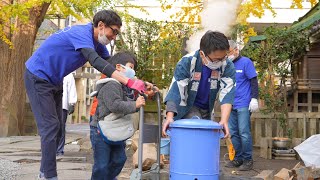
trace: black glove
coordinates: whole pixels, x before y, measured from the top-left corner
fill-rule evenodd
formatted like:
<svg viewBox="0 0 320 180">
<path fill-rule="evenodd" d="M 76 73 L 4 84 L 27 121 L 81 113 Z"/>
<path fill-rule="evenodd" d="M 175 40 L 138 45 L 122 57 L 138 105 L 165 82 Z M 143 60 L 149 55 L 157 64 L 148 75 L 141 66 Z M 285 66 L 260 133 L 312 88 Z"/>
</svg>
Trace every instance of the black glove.
<svg viewBox="0 0 320 180">
<path fill-rule="evenodd" d="M 73 113 L 74 111 L 75 105 L 69 105 L 68 109 L 68 113 L 69 115 Z"/>
</svg>

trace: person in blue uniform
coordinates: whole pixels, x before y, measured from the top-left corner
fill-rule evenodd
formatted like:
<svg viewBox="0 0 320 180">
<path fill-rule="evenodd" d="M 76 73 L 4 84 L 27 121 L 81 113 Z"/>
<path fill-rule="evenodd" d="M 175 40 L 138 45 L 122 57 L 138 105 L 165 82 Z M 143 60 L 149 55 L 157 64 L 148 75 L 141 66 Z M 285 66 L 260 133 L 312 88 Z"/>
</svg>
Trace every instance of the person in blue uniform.
<svg viewBox="0 0 320 180">
<path fill-rule="evenodd" d="M 115 70 L 114 66 L 105 60 L 109 58 L 109 54 L 105 46 L 115 39 L 120 32 L 122 24 L 121 19 L 117 13 L 111 10 L 103 10 L 96 13 L 93 18 L 93 22 L 85 25 L 77 25 L 68 27 L 53 34 L 41 45 L 25 63 L 26 69 L 24 77 L 27 94 L 29 98 L 32 110 L 34 114 L 36 122 L 41 139 L 41 150 L 42 156 L 41 161 L 39 179 L 49 179 L 53 180 L 57 179 L 56 155 L 56 151 L 61 135 L 62 123 L 60 122 L 62 114 L 62 104 L 63 82 L 64 77 L 89 61 L 91 65 L 102 73 L 117 80 L 128 87 L 144 93 L 145 85 L 144 81 L 130 79 Z"/>
<path fill-rule="evenodd" d="M 229 126 L 231 137 L 232 143 L 235 149 L 236 154 L 234 160 L 227 163 L 225 167 L 233 168 L 237 168 L 242 171 L 247 171 L 253 169 L 253 163 L 252 154 L 253 152 L 250 117 L 252 112 L 258 111 L 259 108 L 258 103 L 258 87 L 257 74 L 253 63 L 248 57 L 242 56 L 240 54 L 238 46 L 235 41 L 229 39 L 230 51 L 228 58 L 233 61 L 236 71 L 236 86 L 234 102 L 229 120 Z"/>
</svg>

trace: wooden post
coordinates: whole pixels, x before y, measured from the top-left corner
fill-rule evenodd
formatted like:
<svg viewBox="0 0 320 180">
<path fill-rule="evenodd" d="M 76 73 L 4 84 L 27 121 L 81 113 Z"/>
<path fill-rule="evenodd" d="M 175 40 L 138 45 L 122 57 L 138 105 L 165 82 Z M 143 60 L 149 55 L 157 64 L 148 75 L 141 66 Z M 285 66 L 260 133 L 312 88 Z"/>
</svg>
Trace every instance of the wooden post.
<svg viewBox="0 0 320 180">
<path fill-rule="evenodd" d="M 297 129 L 295 125 L 296 119 L 297 118 L 292 118 L 288 119 L 288 128 L 292 129 L 292 136 L 293 138 L 296 137 L 296 129 Z"/>
<path fill-rule="evenodd" d="M 265 130 L 266 134 L 265 132 L 266 137 L 273 137 L 272 134 L 272 119 L 265 119 L 264 123 L 265 121 Z"/>
<path fill-rule="evenodd" d="M 317 129 L 316 124 L 317 126 L 317 120 L 315 119 L 310 119 L 310 129 L 309 127 L 310 131 L 310 136 L 318 133 L 316 131 Z"/>
<path fill-rule="evenodd" d="M 295 90 L 294 93 L 294 107 L 293 111 L 296 112 L 298 112 L 298 90 Z"/>
<path fill-rule="evenodd" d="M 298 132 L 297 137 L 299 138 L 303 138 L 303 131 L 304 127 L 303 129 L 304 125 L 304 118 L 300 118 L 296 121 L 298 121 L 297 125 L 298 123 L 297 128 L 298 126 Z"/>
<path fill-rule="evenodd" d="M 260 141 L 262 133 L 261 130 L 262 130 L 261 127 L 261 119 L 255 118 L 255 132 L 254 139 L 255 145 L 260 147 Z"/>
<path fill-rule="evenodd" d="M 308 101 L 307 99 L 308 105 L 308 112 L 312 112 L 312 92 L 310 89 L 308 92 Z"/>
</svg>

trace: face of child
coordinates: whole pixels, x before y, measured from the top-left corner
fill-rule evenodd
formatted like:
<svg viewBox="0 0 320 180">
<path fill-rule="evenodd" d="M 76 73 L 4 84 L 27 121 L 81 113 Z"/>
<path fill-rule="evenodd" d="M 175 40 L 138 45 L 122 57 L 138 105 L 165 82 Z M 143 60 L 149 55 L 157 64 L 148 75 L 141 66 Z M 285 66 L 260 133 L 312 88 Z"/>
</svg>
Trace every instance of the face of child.
<svg viewBox="0 0 320 180">
<path fill-rule="evenodd" d="M 124 68 L 122 64 L 117 64 L 116 67 L 116 71 L 117 69 L 120 73 L 121 72 L 125 73 L 126 70 L 125 67 Z M 134 69 L 134 64 L 133 64 L 129 62 L 128 63 L 127 62 L 125 66 L 131 68 L 132 69 Z"/>
<path fill-rule="evenodd" d="M 125 66 L 121 64 L 117 64 L 116 67 L 117 71 L 118 71 L 122 74 L 130 79 L 134 78 L 135 76 L 135 71 L 133 70 L 134 68 L 134 64 L 133 64 L 129 62 L 125 64 Z"/>
</svg>

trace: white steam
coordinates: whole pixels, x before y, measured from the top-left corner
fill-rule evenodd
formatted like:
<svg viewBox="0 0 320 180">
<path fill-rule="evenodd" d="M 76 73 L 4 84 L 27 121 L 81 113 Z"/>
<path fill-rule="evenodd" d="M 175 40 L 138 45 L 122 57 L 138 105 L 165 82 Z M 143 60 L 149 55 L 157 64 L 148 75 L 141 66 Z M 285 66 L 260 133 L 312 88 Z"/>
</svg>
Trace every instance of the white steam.
<svg viewBox="0 0 320 180">
<path fill-rule="evenodd" d="M 201 37 L 205 34 L 206 31 L 211 30 L 215 31 L 219 31 L 225 34 L 225 35 L 229 35 L 231 28 L 235 23 L 236 19 L 236 13 L 237 9 L 241 2 L 241 0 L 205 0 L 204 3 L 204 8 L 202 12 L 201 13 L 201 24 L 203 29 L 197 32 L 192 36 L 190 38 L 187 42 L 187 44 L 186 51 L 191 52 L 199 49 L 200 41 Z"/>
</svg>

